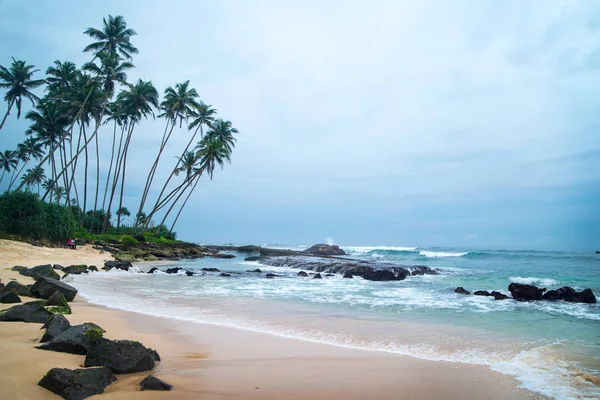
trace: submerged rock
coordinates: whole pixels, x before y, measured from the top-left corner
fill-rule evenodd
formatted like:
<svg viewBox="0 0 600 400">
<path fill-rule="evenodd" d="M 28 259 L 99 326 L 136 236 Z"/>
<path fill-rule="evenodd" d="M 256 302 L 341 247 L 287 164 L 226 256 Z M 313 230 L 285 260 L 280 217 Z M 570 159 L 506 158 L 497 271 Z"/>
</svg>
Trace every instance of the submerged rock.
<svg viewBox="0 0 600 400">
<path fill-rule="evenodd" d="M 318 273 L 314 275 L 313 278 L 314 279 L 323 279 L 320 273 Z"/>
<path fill-rule="evenodd" d="M 152 351 L 136 341 L 124 340 L 110 340 L 101 338 L 94 341 L 93 345 L 89 349 L 84 363 L 85 367 L 100 366 L 104 366 L 109 368 L 115 373 L 122 374 L 152 370 L 155 365 L 154 355 Z"/>
<path fill-rule="evenodd" d="M 262 273 L 262 270 L 258 268 L 256 269 L 252 270 L 248 270 L 245 272 L 258 273 Z"/>
<path fill-rule="evenodd" d="M 173 386 L 157 378 L 152 375 L 148 375 L 147 377 L 143 379 L 140 383 L 141 388 L 140 389 L 141 391 L 150 390 L 163 391 L 167 391 L 172 390 Z"/>
<path fill-rule="evenodd" d="M 398 276 L 391 270 L 387 269 L 383 270 L 374 270 L 363 274 L 363 278 L 367 280 L 376 281 L 385 281 L 402 280 L 406 278 L 409 274 L 407 270 L 401 271 L 400 270 Z"/>
<path fill-rule="evenodd" d="M 247 257 L 243 260 L 245 261 L 252 262 L 257 261 L 261 258 L 258 256 L 250 256 L 252 257 Z"/>
<path fill-rule="evenodd" d="M 168 274 L 176 274 L 180 271 L 184 269 L 180 267 L 174 267 L 172 268 L 168 268 L 165 272 Z"/>
<path fill-rule="evenodd" d="M 488 291 L 478 290 L 479 291 L 475 291 L 473 294 L 477 296 L 491 296 L 491 295 Z"/>
<path fill-rule="evenodd" d="M 9 322 L 43 323 L 42 324 L 47 323 L 53 314 L 45 309 L 42 305 L 35 303 L 30 303 L 14 306 L 1 312 L 0 313 L 0 321 Z"/>
<path fill-rule="evenodd" d="M 279 277 L 279 275 L 271 273 L 267 273 L 266 276 L 266 278 L 270 278 Z"/>
<path fill-rule="evenodd" d="M 302 271 L 298 272 L 297 276 L 304 277 L 308 277 L 308 274 L 306 272 Z"/>
<path fill-rule="evenodd" d="M 508 290 L 510 291 L 513 298 L 518 301 L 525 301 L 542 300 L 543 294 L 547 289 L 542 289 L 535 287 L 537 286 L 516 283 L 512 283 L 508 286 Z"/>
<path fill-rule="evenodd" d="M 2 295 L 0 295 L 0 303 L 9 304 L 17 303 L 21 303 L 22 302 L 18 295 L 11 291 Z"/>
<path fill-rule="evenodd" d="M 68 400 L 81 400 L 94 395 L 103 393 L 106 387 L 117 379 L 110 370 L 104 366 L 99 368 L 91 368 L 71 370 L 62 368 L 52 368 L 38 383 L 38 385 Z"/>
<path fill-rule="evenodd" d="M 223 277 L 229 277 L 232 275 L 229 273 L 222 272 L 221 274 L 220 272 L 220 276 Z"/>
<path fill-rule="evenodd" d="M 494 297 L 495 300 L 502 300 L 509 299 L 509 296 L 506 295 L 502 293 L 495 291 L 493 291 L 489 294 Z"/>
<path fill-rule="evenodd" d="M 231 259 L 236 257 L 236 256 L 232 254 L 222 253 L 216 253 L 211 255 L 211 257 L 215 258 L 226 259 Z"/>
<path fill-rule="evenodd" d="M 71 266 L 64 268 L 63 272 L 67 274 L 72 274 L 76 275 L 86 273 L 86 275 L 89 271 L 88 270 L 88 266 L 86 265 L 71 265 Z"/>
<path fill-rule="evenodd" d="M 548 300 L 554 301 L 561 300 L 569 302 L 585 303 L 592 304 L 597 302 L 596 298 L 591 289 L 586 289 L 578 293 L 575 289 L 565 286 L 558 289 L 548 291 L 543 295 L 543 299 Z"/>
<path fill-rule="evenodd" d="M 41 329 L 46 329 L 46 331 L 40 340 L 40 343 L 44 343 L 49 341 L 53 339 L 61 333 L 65 331 L 71 327 L 70 323 L 67 318 L 62 315 L 58 314 L 54 314 L 47 323 L 43 325 Z"/>
<path fill-rule="evenodd" d="M 42 277 L 51 278 L 51 279 L 60 280 L 60 276 L 59 275 L 50 264 L 45 265 L 41 265 L 31 268 L 24 269 L 19 271 L 20 274 L 26 276 L 31 277 L 37 280 Z"/>
<path fill-rule="evenodd" d="M 151 268 L 147 273 L 149 274 L 153 274 L 156 271 L 161 271 L 156 267 Z"/>
<path fill-rule="evenodd" d="M 469 295 L 470 293 L 470 292 L 466 290 L 462 287 L 458 287 L 455 289 L 455 293 L 457 293 L 465 295 Z"/>
<path fill-rule="evenodd" d="M 53 295 L 55 291 L 59 291 L 63 294 L 67 301 L 72 301 L 77 293 L 77 290 L 73 287 L 60 281 L 49 278 L 42 277 L 36 281 L 34 285 L 31 287 L 30 291 L 33 296 L 44 299 L 49 299 Z"/>
<path fill-rule="evenodd" d="M 343 276 L 343 278 L 352 279 L 353 277 L 353 275 L 349 272 L 345 272 Z"/>
<path fill-rule="evenodd" d="M 207 272 L 220 272 L 220 270 L 216 268 L 203 268 L 200 270 Z"/>
<path fill-rule="evenodd" d="M 331 256 L 346 255 L 346 252 L 338 246 L 336 245 L 320 244 L 316 244 L 305 250 L 304 252 L 320 256 Z"/>
</svg>

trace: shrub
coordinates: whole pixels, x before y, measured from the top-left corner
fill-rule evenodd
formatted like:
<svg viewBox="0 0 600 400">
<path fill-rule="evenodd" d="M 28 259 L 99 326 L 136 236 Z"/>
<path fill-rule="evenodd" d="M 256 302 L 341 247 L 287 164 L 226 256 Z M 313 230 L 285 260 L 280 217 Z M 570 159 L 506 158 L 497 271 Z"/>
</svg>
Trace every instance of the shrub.
<svg viewBox="0 0 600 400">
<path fill-rule="evenodd" d="M 130 245 L 135 245 L 139 243 L 138 240 L 133 237 L 129 235 L 124 235 L 121 240 L 123 244 Z"/>
</svg>

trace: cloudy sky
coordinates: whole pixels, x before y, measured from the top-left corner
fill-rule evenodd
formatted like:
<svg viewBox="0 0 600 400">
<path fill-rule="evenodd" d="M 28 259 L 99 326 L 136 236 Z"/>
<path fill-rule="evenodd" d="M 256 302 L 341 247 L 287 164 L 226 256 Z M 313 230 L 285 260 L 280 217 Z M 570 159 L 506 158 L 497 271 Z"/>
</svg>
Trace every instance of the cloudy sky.
<svg viewBox="0 0 600 400">
<path fill-rule="evenodd" d="M 138 34 L 133 41 L 140 51 L 129 79 L 150 79 L 161 93 L 168 86 L 189 79 L 205 102 L 212 105 L 240 131 L 232 163 L 199 186 L 176 229 L 180 238 L 202 242 L 315 243 L 330 237 L 340 244 L 586 249 L 600 246 L 600 3 L 593 1 L 388 1 L 181 1 L 23 2 L 19 0 L 0 0 L 0 64 L 8 65 L 14 56 L 44 69 L 56 59 L 85 63 L 91 55 L 80 52 L 90 39 L 81 33 L 89 26 L 100 27 L 103 15 L 122 15 Z M 165 121 L 144 122 L 134 134 L 125 205 L 135 208 L 149 167 L 149 160 L 158 148 Z M 0 149 L 11 148 L 24 139 L 25 121 L 12 117 L 0 134 Z M 160 166 L 159 177 L 167 175 L 190 135 L 182 129 L 170 144 Z M 102 154 L 109 154 L 111 130 L 101 130 Z"/>
</svg>

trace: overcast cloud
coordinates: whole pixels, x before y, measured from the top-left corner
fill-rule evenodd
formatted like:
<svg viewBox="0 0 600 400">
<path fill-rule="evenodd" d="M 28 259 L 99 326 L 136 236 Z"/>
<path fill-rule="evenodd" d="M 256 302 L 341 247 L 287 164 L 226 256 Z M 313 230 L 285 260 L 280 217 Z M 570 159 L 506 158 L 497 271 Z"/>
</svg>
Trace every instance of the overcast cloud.
<svg viewBox="0 0 600 400">
<path fill-rule="evenodd" d="M 138 35 L 132 41 L 140 50 L 128 79 L 149 78 L 160 91 L 188 78 L 206 103 L 211 104 L 240 131 L 232 164 L 199 186 L 176 229 L 180 238 L 202 242 L 313 243 L 332 237 L 338 244 L 368 244 L 571 249 L 600 247 L 600 118 L 598 96 L 600 89 L 600 3 L 593 1 L 424 1 L 418 2 L 308 1 L 145 1 L 61 2 L 2 0 L 0 6 L 0 64 L 8 65 L 13 55 L 45 70 L 55 59 L 71 60 L 80 65 L 90 57 L 80 51 L 90 40 L 81 32 L 89 26 L 100 27 L 103 15 L 122 15 Z M 133 211 L 149 168 L 148 155 L 156 152 L 165 123 L 149 121 L 135 130 L 125 204 Z M 25 121 L 12 117 L 0 134 L 0 149 L 11 148 L 24 139 Z M 165 177 L 190 136 L 182 130 L 169 146 L 158 173 Z M 112 131 L 102 131 L 103 153 L 108 154 Z"/>
</svg>

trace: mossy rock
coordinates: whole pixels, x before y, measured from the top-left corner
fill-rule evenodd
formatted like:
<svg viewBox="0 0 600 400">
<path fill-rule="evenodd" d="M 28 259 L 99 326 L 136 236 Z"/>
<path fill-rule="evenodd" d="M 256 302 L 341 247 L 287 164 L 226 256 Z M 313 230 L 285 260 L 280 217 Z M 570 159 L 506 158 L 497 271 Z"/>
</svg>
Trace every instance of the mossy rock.
<svg viewBox="0 0 600 400">
<path fill-rule="evenodd" d="M 69 307 L 67 300 L 61 292 L 57 290 L 54 293 L 46 302 L 47 307 L 48 306 Z"/>
<path fill-rule="evenodd" d="M 93 340 L 98 339 L 103 337 L 103 330 L 99 328 L 94 328 L 87 330 L 85 333 L 85 335 L 88 339 Z"/>
<path fill-rule="evenodd" d="M 90 265 L 88 268 L 89 271 L 98 272 L 98 270 L 97 266 L 93 265 Z"/>
<path fill-rule="evenodd" d="M 45 309 L 50 312 L 54 314 L 59 314 L 63 315 L 68 314 L 66 315 L 71 314 L 71 309 L 67 304 L 66 308 L 65 306 L 46 306 Z"/>
<path fill-rule="evenodd" d="M 21 266 L 15 266 L 11 268 L 10 269 L 10 270 L 18 272 L 20 272 L 28 269 L 27 267 Z"/>
</svg>

